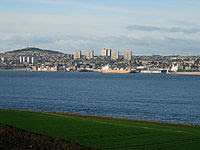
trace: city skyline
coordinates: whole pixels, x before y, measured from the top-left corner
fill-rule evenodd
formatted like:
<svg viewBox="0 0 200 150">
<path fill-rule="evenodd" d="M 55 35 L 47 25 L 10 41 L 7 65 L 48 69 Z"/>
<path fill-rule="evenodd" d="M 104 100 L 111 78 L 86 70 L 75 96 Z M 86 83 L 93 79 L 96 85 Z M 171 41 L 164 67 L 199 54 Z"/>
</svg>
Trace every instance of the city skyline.
<svg viewBox="0 0 200 150">
<path fill-rule="evenodd" d="M 53 49 L 58 50 L 64 53 L 72 53 L 76 49 L 83 51 L 84 53 L 88 50 L 93 49 L 96 55 L 100 55 L 101 48 L 106 47 L 116 50 L 121 54 L 126 50 L 131 50 L 136 55 L 149 55 L 153 54 L 168 55 L 176 54 L 185 55 L 200 55 L 200 27 L 199 29 L 200 21 L 199 11 L 200 2 L 196 0 L 189 1 L 185 0 L 170 0 L 166 2 L 164 1 L 146 0 L 136 1 L 126 0 L 126 2 L 118 0 L 101 0 L 103 1 L 87 0 L 83 1 L 79 0 L 26 0 L 2 0 L 0 3 L 0 15 L 2 19 L 0 21 L 1 24 L 0 29 L 0 53 L 15 49 L 19 49 L 28 46 L 39 47 L 45 49 Z"/>
</svg>

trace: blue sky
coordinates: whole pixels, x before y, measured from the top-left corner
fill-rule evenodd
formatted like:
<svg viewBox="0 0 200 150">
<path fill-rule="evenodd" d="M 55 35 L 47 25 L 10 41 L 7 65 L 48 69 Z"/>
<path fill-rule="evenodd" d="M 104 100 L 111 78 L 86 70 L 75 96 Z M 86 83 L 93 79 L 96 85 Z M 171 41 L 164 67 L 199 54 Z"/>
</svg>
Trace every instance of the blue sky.
<svg viewBox="0 0 200 150">
<path fill-rule="evenodd" d="M 0 0 L 0 53 L 9 50 L 21 48 L 28 46 L 40 47 L 41 48 L 58 50 L 67 53 L 71 53 L 76 49 L 84 51 L 92 49 L 97 55 L 100 54 L 100 49 L 105 47 L 117 50 L 122 54 L 124 50 L 132 50 L 134 55 L 148 55 L 155 54 L 168 55 L 172 54 L 189 55 L 200 55 L 200 0 L 113 0 Z"/>
</svg>

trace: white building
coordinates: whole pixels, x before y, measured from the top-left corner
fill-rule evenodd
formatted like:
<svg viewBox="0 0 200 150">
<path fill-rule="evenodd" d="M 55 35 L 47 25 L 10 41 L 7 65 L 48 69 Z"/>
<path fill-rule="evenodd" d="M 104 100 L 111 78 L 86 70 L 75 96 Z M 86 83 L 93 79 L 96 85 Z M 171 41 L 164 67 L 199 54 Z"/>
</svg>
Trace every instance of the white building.
<svg viewBox="0 0 200 150">
<path fill-rule="evenodd" d="M 111 57 L 112 50 L 111 49 L 107 49 L 105 48 L 101 50 L 101 56 L 106 57 Z"/>
<path fill-rule="evenodd" d="M 81 51 L 75 50 L 74 53 L 74 59 L 80 59 L 81 57 Z"/>
<path fill-rule="evenodd" d="M 124 51 L 124 59 L 127 60 L 131 60 L 132 58 L 132 51 Z"/>
<path fill-rule="evenodd" d="M 20 56 L 19 59 L 20 63 L 26 63 L 33 64 L 38 63 L 38 57 L 28 56 Z"/>
<path fill-rule="evenodd" d="M 9 60 L 5 57 L 2 57 L 1 60 L 3 62 L 7 62 Z"/>
<path fill-rule="evenodd" d="M 117 60 L 118 58 L 119 60 L 119 51 L 112 51 L 111 59 Z"/>
<path fill-rule="evenodd" d="M 92 59 L 94 56 L 94 51 L 86 51 L 86 59 Z"/>
</svg>

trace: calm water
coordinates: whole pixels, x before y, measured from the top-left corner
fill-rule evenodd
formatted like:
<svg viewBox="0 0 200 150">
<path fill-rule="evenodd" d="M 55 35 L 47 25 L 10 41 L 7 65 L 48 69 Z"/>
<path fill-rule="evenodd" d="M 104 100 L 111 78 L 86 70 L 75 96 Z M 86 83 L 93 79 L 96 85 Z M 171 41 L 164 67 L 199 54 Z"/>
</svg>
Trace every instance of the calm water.
<svg viewBox="0 0 200 150">
<path fill-rule="evenodd" d="M 52 111 L 76 113 L 97 115 L 118 117 L 139 119 L 171 122 L 186 123 L 200 124 L 200 76 L 171 75 L 135 74 L 113 74 L 91 73 L 44 72 L 6 72 L 0 71 L 0 108 L 47 111 Z"/>
</svg>

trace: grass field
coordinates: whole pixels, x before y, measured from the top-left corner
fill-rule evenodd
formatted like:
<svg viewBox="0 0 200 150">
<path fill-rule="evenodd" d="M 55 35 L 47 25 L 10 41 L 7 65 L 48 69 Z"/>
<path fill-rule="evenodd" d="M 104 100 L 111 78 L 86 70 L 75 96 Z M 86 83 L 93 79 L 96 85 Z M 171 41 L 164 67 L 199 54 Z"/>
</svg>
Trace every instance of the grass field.
<svg viewBox="0 0 200 150">
<path fill-rule="evenodd" d="M 0 110 L 0 123 L 6 124 L 32 132 L 68 140 L 69 141 L 78 143 L 87 146 L 103 149 L 120 149 L 124 150 L 129 149 L 158 149 L 163 150 L 167 149 L 174 150 L 194 149 L 195 150 L 200 148 L 200 126 L 193 127 L 195 126 L 173 124 L 155 123 L 151 122 L 139 121 L 120 119 L 115 119 L 103 117 L 97 117 L 77 115 L 57 113 L 49 113 L 31 112 L 11 110 Z"/>
</svg>

